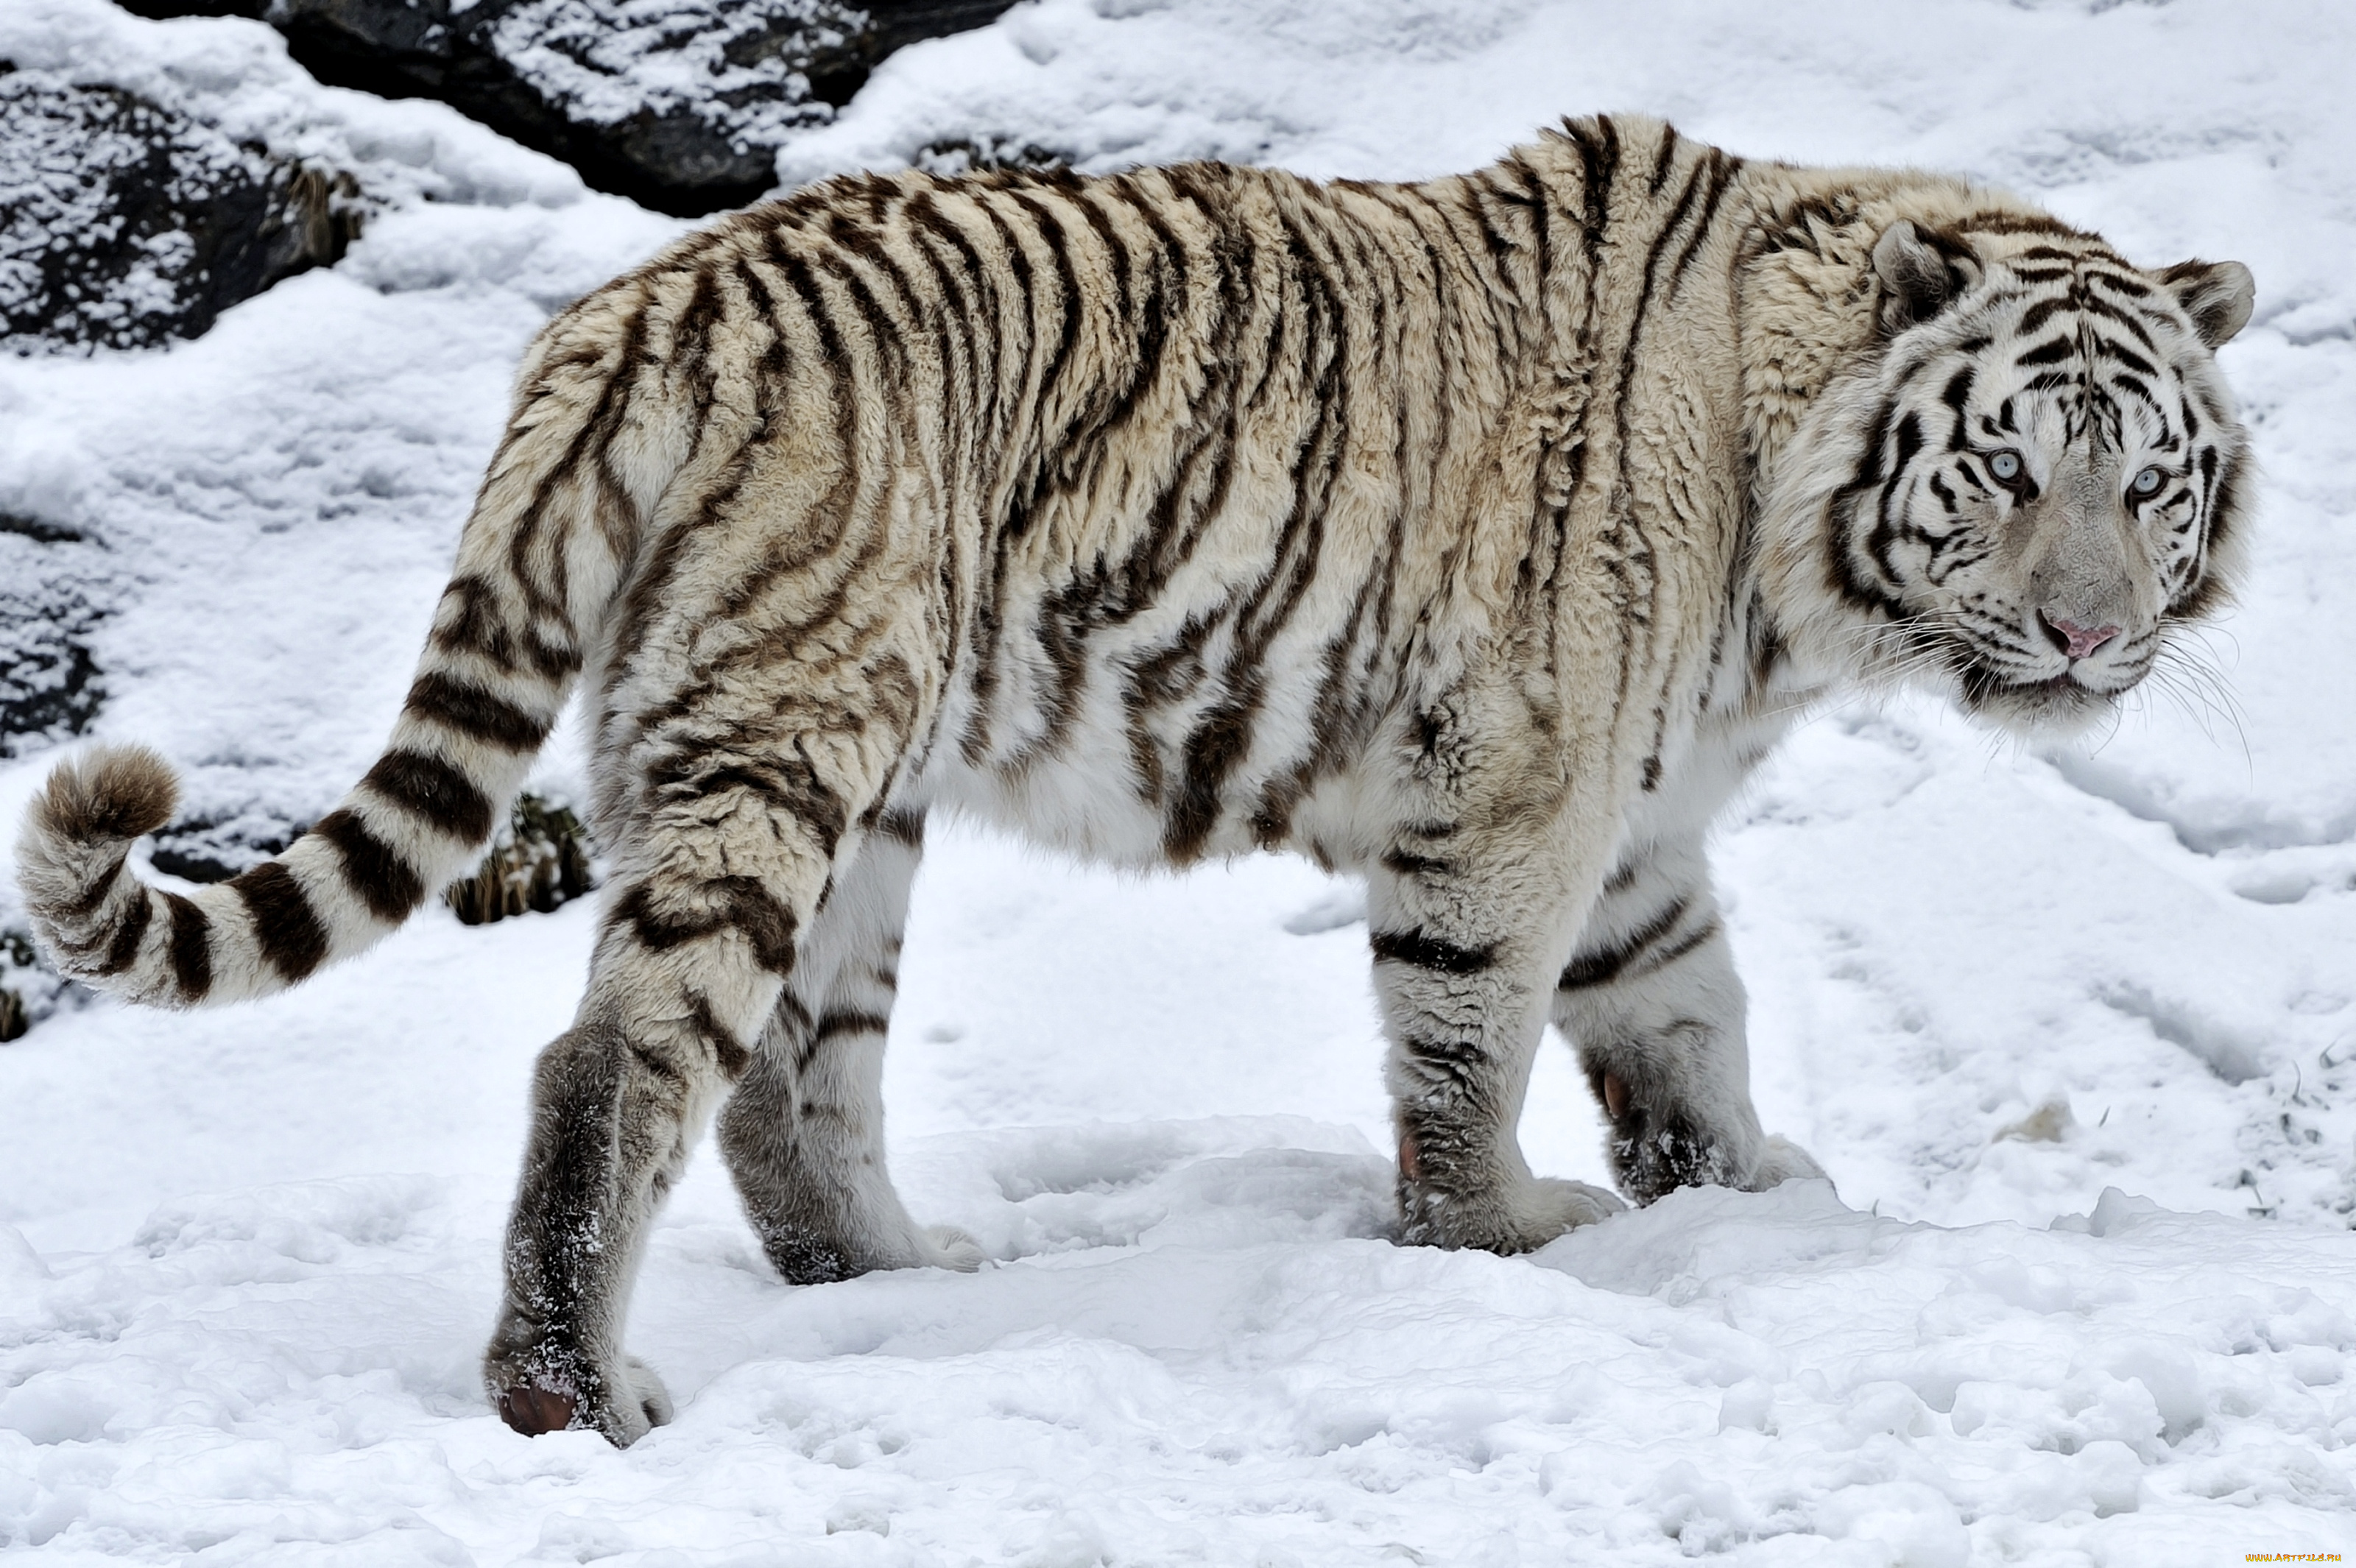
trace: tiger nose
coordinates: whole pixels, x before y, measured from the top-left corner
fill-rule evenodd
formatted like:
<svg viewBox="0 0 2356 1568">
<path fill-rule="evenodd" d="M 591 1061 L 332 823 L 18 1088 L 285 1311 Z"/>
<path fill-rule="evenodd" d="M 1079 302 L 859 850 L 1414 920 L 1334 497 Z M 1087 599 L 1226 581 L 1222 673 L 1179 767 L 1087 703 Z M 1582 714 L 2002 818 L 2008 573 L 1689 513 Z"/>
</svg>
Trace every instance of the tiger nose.
<svg viewBox="0 0 2356 1568">
<path fill-rule="evenodd" d="M 2087 657 L 2119 634 L 2121 628 L 2114 624 L 2089 628 L 2054 614 L 2050 611 L 2040 611 L 2040 620 L 2050 639 L 2073 661 Z"/>
</svg>

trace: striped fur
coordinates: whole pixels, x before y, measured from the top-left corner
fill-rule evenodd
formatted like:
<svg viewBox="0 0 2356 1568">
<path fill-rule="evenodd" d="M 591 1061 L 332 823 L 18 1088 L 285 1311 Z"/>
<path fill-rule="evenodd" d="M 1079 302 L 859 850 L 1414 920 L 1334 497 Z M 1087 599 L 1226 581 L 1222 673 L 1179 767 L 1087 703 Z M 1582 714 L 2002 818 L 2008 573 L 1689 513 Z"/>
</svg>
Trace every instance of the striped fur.
<svg viewBox="0 0 2356 1568">
<path fill-rule="evenodd" d="M 669 1409 L 658 1380 L 622 1350 L 622 1320 L 646 1223 L 715 1109 L 723 1149 L 773 1263 L 795 1281 L 980 1258 L 969 1240 L 911 1221 L 884 1169 L 879 1074 L 906 896 L 932 807 L 961 809 L 1091 858 L 1140 867 L 1283 848 L 1364 874 L 1399 1136 L 1402 1240 L 1518 1252 L 1618 1207 L 1611 1193 L 1531 1175 L 1513 1140 L 1531 1055 L 1549 1017 L 1573 1038 L 1608 1116 L 1621 1188 L 1639 1201 L 1694 1180 L 1761 1186 L 1817 1168 L 1760 1128 L 1746 1089 L 1741 1000 L 1701 848 L 1710 817 L 1800 709 L 1841 685 L 1929 681 L 1999 722 L 2053 728 L 2101 713 L 2230 582 L 2246 487 L 2243 440 L 2210 352 L 2248 315 L 2248 274 L 2229 263 L 2147 273 L 2017 198 L 1932 176 L 1750 164 L 1642 119 L 1574 121 L 1480 173 L 1414 185 L 1314 182 L 1204 164 L 1091 179 L 1058 173 L 842 179 L 726 219 L 569 309 L 538 339 L 391 747 L 344 804 L 276 861 L 189 898 L 152 891 L 123 869 L 130 841 L 169 813 L 169 773 L 149 753 L 102 751 L 60 771 L 27 827 L 22 874 L 39 930 L 71 974 L 169 1006 L 264 994 L 368 945 L 471 859 L 577 678 L 595 705 L 597 833 L 615 863 L 591 981 L 575 1025 L 543 1054 L 486 1387 L 519 1430 L 587 1424 L 627 1443 Z"/>
</svg>

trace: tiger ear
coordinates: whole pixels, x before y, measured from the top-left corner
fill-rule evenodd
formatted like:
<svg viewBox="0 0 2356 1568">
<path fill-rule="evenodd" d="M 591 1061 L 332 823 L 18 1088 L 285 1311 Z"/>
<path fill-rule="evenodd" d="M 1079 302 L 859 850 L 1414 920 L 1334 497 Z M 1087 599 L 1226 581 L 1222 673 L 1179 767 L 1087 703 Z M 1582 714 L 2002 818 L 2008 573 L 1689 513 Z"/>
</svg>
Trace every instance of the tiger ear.
<svg viewBox="0 0 2356 1568">
<path fill-rule="evenodd" d="M 1872 252 L 1872 265 L 1881 290 L 1877 323 L 1887 338 L 1936 315 L 1980 278 L 1981 268 L 1966 248 L 1954 241 L 1932 235 L 1910 219 L 1899 219 L 1884 229 Z"/>
<path fill-rule="evenodd" d="M 2158 275 L 2192 319 L 2195 329 L 2205 345 L 2214 350 L 2231 339 L 2250 321 L 2254 303 L 2254 282 L 2247 268 L 2237 261 L 2210 262 L 2190 261 L 2168 268 Z"/>
</svg>

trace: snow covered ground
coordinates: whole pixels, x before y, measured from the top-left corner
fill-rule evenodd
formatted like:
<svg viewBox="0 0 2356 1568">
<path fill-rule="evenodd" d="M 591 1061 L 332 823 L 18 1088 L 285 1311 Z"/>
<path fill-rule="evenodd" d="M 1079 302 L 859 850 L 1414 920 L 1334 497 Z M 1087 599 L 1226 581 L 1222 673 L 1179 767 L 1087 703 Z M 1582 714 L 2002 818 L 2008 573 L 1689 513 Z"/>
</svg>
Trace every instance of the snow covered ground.
<svg viewBox="0 0 2356 1568">
<path fill-rule="evenodd" d="M 265 1007 L 181 1017 L 70 1007 L 0 1054 L 0 1550 L 69 1563 L 1438 1563 L 2201 1564 L 2356 1545 L 2356 11 L 2335 0 L 2034 3 L 1038 0 L 987 29 L 895 56 L 840 119 L 787 149 L 786 176 L 902 160 L 937 142 L 1038 144 L 1089 167 L 1205 155 L 1363 176 L 1469 167 L 1561 112 L 1642 107 L 1743 154 L 1949 166 L 2026 189 L 2148 262 L 2233 256 L 2258 275 L 2258 317 L 2225 355 L 2267 471 L 2256 573 L 2211 645 L 2221 684 L 2153 695 L 2099 746 L 2016 751 L 1925 705 L 1832 712 L 1800 734 L 1725 827 L 1720 852 L 1767 1121 L 1814 1148 L 1839 1186 L 1682 1194 L 1514 1261 L 1392 1247 L 1376 1023 L 1348 890 L 1298 863 L 1263 859 L 1180 879 L 1116 880 L 969 833 L 939 833 L 918 891 L 887 1081 L 896 1171 L 918 1212 L 980 1235 L 998 1265 L 790 1290 L 764 1266 L 713 1159 L 700 1159 L 654 1240 L 632 1338 L 680 1396 L 680 1420 L 625 1454 L 585 1434 L 516 1438 L 475 1390 L 530 1054 L 569 1018 L 594 915 L 587 907 L 472 930 L 432 911 L 369 958 Z M 549 310 L 677 231 L 430 103 L 386 103 L 312 85 L 258 24 L 135 21 L 94 0 L 8 0 L 0 59 L 146 92 L 262 144 L 354 169 L 382 207 L 345 263 L 285 283 L 170 352 L 0 364 L 0 513 L 85 535 L 70 564 L 108 609 L 93 645 L 109 696 L 97 731 L 161 744 L 208 816 L 311 816 L 367 764 L 396 705 L 522 343 Z M 1600 1179 L 1597 1116 L 1558 1046 L 1545 1055 L 1523 1134 L 1539 1169 Z M 12 823 L 54 752 L 0 763 L 0 818 Z M 545 782 L 574 782 L 578 751 L 556 748 Z"/>
</svg>

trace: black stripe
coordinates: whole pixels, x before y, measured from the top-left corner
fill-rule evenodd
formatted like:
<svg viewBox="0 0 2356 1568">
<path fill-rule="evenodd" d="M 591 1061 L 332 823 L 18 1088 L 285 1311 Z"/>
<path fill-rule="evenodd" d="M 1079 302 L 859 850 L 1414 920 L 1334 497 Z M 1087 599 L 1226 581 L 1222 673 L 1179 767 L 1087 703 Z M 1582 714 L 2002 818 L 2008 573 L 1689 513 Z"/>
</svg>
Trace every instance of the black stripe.
<svg viewBox="0 0 2356 1568">
<path fill-rule="evenodd" d="M 1714 917 L 1669 945 L 1655 952 L 1640 965 L 1628 973 L 1627 977 L 1632 978 L 1656 972 L 1666 967 L 1718 935 L 1721 928 L 1719 921 Z"/>
<path fill-rule="evenodd" d="M 637 1039 L 625 1036 L 625 1045 L 631 1058 L 647 1072 L 677 1089 L 683 1090 L 688 1087 L 686 1077 L 678 1065 Z"/>
<path fill-rule="evenodd" d="M 633 887 L 608 910 L 605 921 L 609 929 L 627 924 L 638 941 L 651 951 L 662 951 L 730 929 L 741 933 L 752 946 L 756 963 L 770 974 L 788 974 L 794 962 L 797 923 L 788 908 L 771 894 L 756 878 L 732 875 L 694 884 L 687 895 L 703 907 L 681 911 L 657 909 L 651 889 L 645 882 Z"/>
<path fill-rule="evenodd" d="M 460 771 L 440 759 L 407 750 L 393 750 L 382 756 L 362 781 L 386 801 L 404 810 L 437 830 L 469 845 L 484 841 L 492 831 L 494 808 L 490 800 Z"/>
<path fill-rule="evenodd" d="M 1499 226 L 1483 197 L 1494 194 L 1484 186 L 1468 181 L 1460 198 L 1462 208 L 1483 237 L 1483 243 L 1499 275 L 1510 285 L 1512 282 L 1512 261 L 1516 240 Z"/>
<path fill-rule="evenodd" d="M 152 918 L 152 901 L 147 889 L 135 888 L 134 896 L 121 923 L 116 928 L 107 956 L 96 971 L 98 975 L 108 976 L 121 973 L 134 962 Z"/>
<path fill-rule="evenodd" d="M 229 884 L 244 901 L 252 921 L 256 940 L 263 955 L 287 984 L 298 983 L 316 969 L 327 954 L 328 936 L 298 881 L 284 863 L 273 859 L 232 879 Z"/>
<path fill-rule="evenodd" d="M 1891 504 L 1908 479 L 1908 467 L 1923 446 L 1920 418 L 1911 410 L 1898 422 L 1891 471 L 1878 497 L 1875 527 L 1869 531 L 1866 543 L 1867 552 L 1887 582 L 1901 581 L 1901 575 L 1890 552 L 1900 532 L 1901 519 L 1892 516 Z"/>
<path fill-rule="evenodd" d="M 629 312 L 624 336 L 614 357 L 615 370 L 600 391 L 595 411 L 575 427 L 563 457 L 549 466 L 537 481 L 531 499 L 510 524 L 507 552 L 511 578 L 522 591 L 535 615 L 546 615 L 563 626 L 570 638 L 578 642 L 578 629 L 572 624 L 566 596 L 566 558 L 562 539 L 549 553 L 549 564 L 556 580 L 553 592 L 546 590 L 530 575 L 528 558 L 538 540 L 544 514 L 560 482 L 578 475 L 584 455 L 603 450 L 621 423 L 632 395 L 631 376 L 642 367 L 648 313 L 641 290 L 640 308 Z M 565 656 L 573 669 L 578 667 L 578 651 L 567 648 Z M 520 413 L 510 421 L 510 430 L 522 420 Z"/>
<path fill-rule="evenodd" d="M 2088 235 L 2046 214 L 1975 213 L 1960 220 L 1956 227 L 1967 231 L 2000 234 L 2040 233 L 2075 239 L 2091 239 Z M 2071 253 L 2050 247 L 2039 246 L 2024 251 L 2021 254 L 2067 255 Z"/>
<path fill-rule="evenodd" d="M 1477 947 L 1461 946 L 1420 930 L 1403 932 L 1373 933 L 1370 942 L 1375 960 L 1403 963 L 1417 967 L 1457 976 L 1482 972 L 1494 965 L 1498 944 L 1494 943 Z"/>
<path fill-rule="evenodd" d="M 2016 335 L 2024 337 L 2034 332 L 2054 315 L 2071 307 L 2072 301 L 2068 294 L 2058 294 L 2038 300 L 2023 315 L 2015 326 Z"/>
<path fill-rule="evenodd" d="M 353 812 L 339 808 L 316 823 L 311 830 L 337 847 L 342 856 L 345 880 L 380 920 L 398 923 L 423 901 L 425 890 L 421 877 L 398 852 L 375 836 Z"/>
<path fill-rule="evenodd" d="M 695 386 L 694 401 L 699 414 L 709 411 L 717 377 L 710 363 L 715 326 L 723 325 L 723 307 L 717 280 L 707 265 L 697 266 L 690 298 L 671 327 L 671 374 Z"/>
<path fill-rule="evenodd" d="M 1710 153 L 1710 186 L 1701 211 L 1694 223 L 1691 238 L 1679 253 L 1670 271 L 1668 297 L 1674 302 L 1681 290 L 1683 278 L 1710 232 L 1718 209 L 1737 172 L 1742 167 L 1742 159 L 1713 149 Z"/>
<path fill-rule="evenodd" d="M 877 820 L 876 828 L 881 835 L 914 849 L 921 849 L 925 839 L 926 817 L 924 813 L 902 808 L 894 808 L 884 812 Z"/>
<path fill-rule="evenodd" d="M 690 1006 L 690 1021 L 712 1050 L 717 1064 L 724 1076 L 733 1082 L 742 1077 L 750 1063 L 750 1054 L 735 1034 L 718 1019 L 707 997 L 691 989 L 688 996 Z"/>
<path fill-rule="evenodd" d="M 541 641 L 536 628 L 527 624 L 511 630 L 502 616 L 494 587 L 479 578 L 460 574 L 446 585 L 443 601 L 457 603 L 445 625 L 438 610 L 432 645 L 446 651 L 466 651 L 486 658 L 509 672 L 528 666 L 545 678 L 561 681 L 576 672 L 581 662 L 575 651 Z"/>
<path fill-rule="evenodd" d="M 1162 851 L 1181 866 L 1199 856 L 1221 817 L 1227 778 L 1247 755 L 1265 690 L 1264 660 L 1269 645 L 1289 622 L 1315 574 L 1334 484 L 1344 461 L 1352 412 L 1347 375 L 1347 310 L 1333 268 L 1315 244 L 1311 213 L 1297 221 L 1280 213 L 1277 220 L 1286 235 L 1285 280 L 1299 291 L 1298 322 L 1303 346 L 1296 368 L 1315 378 L 1311 400 L 1314 421 L 1306 440 L 1291 453 L 1292 503 L 1268 553 L 1271 570 L 1235 613 L 1235 638 L 1221 678 L 1227 691 L 1188 736 L 1183 747 L 1181 778 L 1165 823 Z"/>
<path fill-rule="evenodd" d="M 548 734 L 550 724 L 484 688 L 436 673 L 419 676 L 405 699 L 404 709 L 460 733 L 519 755 L 536 752 Z"/>
<path fill-rule="evenodd" d="M 2127 369 L 2147 377 L 2158 377 L 2158 371 L 2151 363 L 2121 345 L 2098 337 L 2099 346 L 2107 356 Z"/>
<path fill-rule="evenodd" d="M 776 1013 L 784 1019 L 790 1030 L 806 1033 L 814 1025 L 807 1009 L 788 988 L 781 991 L 776 1008 Z"/>
<path fill-rule="evenodd" d="M 1582 155 L 1583 187 L 1581 220 L 1583 243 L 1590 277 L 1600 275 L 1610 187 L 1615 177 L 1621 151 L 1617 128 L 1608 116 L 1597 116 L 1592 123 L 1600 135 L 1597 144 L 1590 145 L 1583 127 L 1573 133 L 1571 138 Z"/>
<path fill-rule="evenodd" d="M 1831 584 L 1846 598 L 1866 609 L 1880 609 L 1894 617 L 1903 617 L 1903 604 L 1879 584 L 1868 582 L 1859 572 L 1852 548 L 1856 504 L 1864 492 L 1884 481 L 1883 451 L 1896 411 L 1895 403 L 1884 402 L 1877 412 L 1851 481 L 1835 493 L 1829 505 L 1833 526 L 1826 531 Z"/>
<path fill-rule="evenodd" d="M 996 343 L 1002 313 L 998 288 L 971 236 L 939 208 L 931 192 L 919 190 L 907 203 L 905 212 L 922 233 L 935 237 L 955 253 L 958 265 L 955 270 L 936 261 L 937 272 L 948 283 L 957 303 L 957 314 L 972 330 L 959 335 L 972 363 L 975 395 L 983 401 L 982 425 L 994 432 L 998 430 L 1000 379 L 994 357 L 989 363 L 986 380 L 982 374 L 983 364 L 974 354 L 973 331 L 991 345 Z"/>
<path fill-rule="evenodd" d="M 1481 1063 L 1487 1056 L 1478 1034 L 1451 1038 L 1432 1036 L 1409 1031 L 1402 1033 L 1399 1044 L 1410 1054 L 1424 1061 L 1460 1067 Z"/>
<path fill-rule="evenodd" d="M 2018 356 L 2014 362 L 2017 368 L 2057 363 L 2073 357 L 2078 349 L 2075 339 L 2068 335 L 2053 338 Z"/>
<path fill-rule="evenodd" d="M 2078 296 L 2081 308 L 2087 313 L 2100 316 L 2125 328 L 2148 349 L 2155 353 L 2159 351 L 2139 317 L 2144 312 L 2117 307 L 2097 296 L 2083 293 Z"/>
<path fill-rule="evenodd" d="M 59 912 L 71 922 L 78 923 L 89 920 L 114 891 L 116 879 L 121 876 L 129 850 L 127 843 L 105 869 L 88 879 L 80 891 L 60 904 Z"/>
<path fill-rule="evenodd" d="M 1646 187 L 1649 195 L 1657 197 L 1664 187 L 1674 163 L 1679 137 L 1672 129 L 1665 127 L 1655 166 L 1648 179 Z"/>
<path fill-rule="evenodd" d="M 1099 404 L 1078 422 L 1070 440 L 1085 440 L 1128 424 L 1138 403 L 1158 384 L 1166 350 L 1172 303 L 1165 293 L 1164 275 L 1172 249 L 1152 249 L 1142 258 L 1117 234 L 1095 201 L 1083 198 L 1078 205 L 1114 257 L 1125 334 L 1134 345 L 1122 368 L 1124 379 L 1117 390 L 1099 387 Z M 1158 219 L 1143 214 L 1163 247 L 1175 247 Z M 1128 279 L 1132 265 L 1139 270 L 1143 294 L 1132 303 Z M 1183 281 L 1182 259 L 1175 291 L 1183 302 Z"/>
<path fill-rule="evenodd" d="M 841 795 L 798 756 L 790 762 L 728 763 L 704 772 L 708 758 L 690 752 L 665 758 L 646 771 L 648 788 L 666 802 L 702 801 L 730 790 L 744 790 L 766 801 L 807 828 L 829 859 L 840 844 L 850 820 Z"/>
<path fill-rule="evenodd" d="M 1705 176 L 1715 177 L 1717 165 L 1705 161 L 1695 164 L 1673 208 L 1650 242 L 1641 272 L 1639 292 L 1629 316 L 1613 396 L 1615 406 L 1615 495 L 1630 494 L 1628 467 L 1631 441 L 1629 389 L 1638 358 L 1648 314 L 1656 290 L 1661 259 L 1690 213 Z M 1661 586 L 1652 548 L 1633 507 L 1622 507 L 1613 520 L 1611 537 L 1614 549 L 1605 566 L 1616 580 L 1622 613 L 1640 627 L 1653 624 Z M 1633 648 L 1623 647 L 1618 663 L 1617 688 L 1621 704 L 1627 704 L 1635 665 Z M 1559 591 L 1566 518 L 1557 517 L 1551 564 L 1555 569 L 1548 581 Z M 1555 656 L 1553 640 L 1560 617 L 1550 609 L 1544 621 L 1547 635 L 1547 663 L 1550 668 Z M 1655 756 L 1648 759 L 1644 786 L 1648 793 L 1658 784 L 1659 764 Z M 1589 323 L 1580 328 L 1583 342 L 1592 324 L 1598 295 L 1590 287 L 1588 302 Z M 1583 475 L 1583 444 L 1581 468 L 1574 470 L 1569 482 L 1574 488 Z M 1665 731 L 1665 714 L 1655 735 Z"/>
<path fill-rule="evenodd" d="M 212 981 L 209 933 L 209 920 L 195 901 L 176 893 L 162 894 L 172 919 L 167 953 L 174 970 L 179 1000 L 191 1005 L 200 1000 L 209 993 Z"/>
<path fill-rule="evenodd" d="M 1618 944 L 1599 952 L 1575 955 L 1559 978 L 1558 989 L 1569 990 L 1597 987 L 1612 982 L 1640 955 L 1667 935 L 1686 915 L 1690 901 L 1681 897 Z"/>
<path fill-rule="evenodd" d="M 1039 379 L 1034 408 L 1045 409 L 1076 344 L 1086 297 L 1078 283 L 1069 252 L 1070 238 L 1065 226 L 1047 205 L 1024 191 L 1010 193 L 1014 203 L 1033 219 L 1033 233 L 1050 255 L 1056 284 L 1057 337 Z M 1061 432 L 1041 429 L 1043 449 L 1053 450 L 1060 442 Z M 1040 476 L 1035 475 L 1031 503 L 1036 503 Z M 1044 295 L 1032 295 L 1033 311 Z M 1030 507 L 1018 507 L 1018 523 Z"/>
<path fill-rule="evenodd" d="M 828 1040 L 843 1036 L 870 1034 L 881 1036 L 888 1033 L 888 1019 L 881 1014 L 854 1009 L 830 1010 L 819 1016 L 810 1032 L 809 1045 L 810 1052 Z"/>
<path fill-rule="evenodd" d="M 1008 558 L 1027 517 L 1038 478 L 1035 432 L 1022 470 L 1007 477 L 1006 500 L 994 542 L 974 586 L 974 606 L 969 635 L 973 707 L 958 747 L 968 762 L 979 764 L 988 753 L 999 686 L 998 653 L 1005 630 L 1004 601 Z M 1040 299 L 1034 289 L 1034 273 L 1017 230 L 1029 227 L 1000 211 L 998 203 L 977 199 L 977 205 L 996 237 L 1016 285 L 1016 320 L 999 334 L 1001 350 L 1018 335 L 1023 357 L 1012 396 L 1018 408 L 1036 407 L 1033 381 L 1040 344 L 1036 328 Z M 1047 382 L 1043 378 L 1037 384 L 1043 393 Z"/>
</svg>

